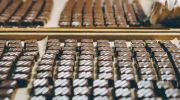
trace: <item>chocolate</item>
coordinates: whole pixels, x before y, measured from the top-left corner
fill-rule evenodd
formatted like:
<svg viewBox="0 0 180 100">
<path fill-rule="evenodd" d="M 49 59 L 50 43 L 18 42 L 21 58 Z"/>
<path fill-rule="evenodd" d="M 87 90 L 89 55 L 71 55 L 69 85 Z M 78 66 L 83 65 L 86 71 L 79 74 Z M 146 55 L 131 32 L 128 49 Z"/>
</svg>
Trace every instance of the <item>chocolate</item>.
<svg viewBox="0 0 180 100">
<path fill-rule="evenodd" d="M 94 67 L 92 66 L 79 66 L 79 72 L 89 72 L 87 71 L 92 72 L 94 71 Z"/>
<path fill-rule="evenodd" d="M 0 74 L 10 74 L 12 70 L 10 67 L 0 67 Z"/>
<path fill-rule="evenodd" d="M 47 50 L 61 50 L 61 46 L 51 46 L 47 48 L 49 49 Z"/>
<path fill-rule="evenodd" d="M 10 79 L 15 80 L 17 80 L 18 84 L 18 87 L 27 87 L 28 81 L 28 80 L 30 76 L 29 74 L 16 74 L 12 75 L 12 78 Z"/>
<path fill-rule="evenodd" d="M 50 44 L 49 42 L 47 46 L 49 47 L 52 46 L 60 46 L 60 42 L 50 42 Z"/>
<path fill-rule="evenodd" d="M 26 48 L 31 47 L 38 47 L 38 43 L 29 43 L 31 44 L 26 44 Z"/>
<path fill-rule="evenodd" d="M 10 88 L 15 89 L 17 88 L 17 81 L 15 80 L 7 80 L 3 81 L 0 85 L 0 89 L 12 89 Z"/>
<path fill-rule="evenodd" d="M 59 58 L 59 50 L 48 50 L 44 53 L 49 54 L 56 54 Z"/>
<path fill-rule="evenodd" d="M 23 51 L 22 48 L 11 48 L 10 47 L 9 52 L 22 52 Z"/>
<path fill-rule="evenodd" d="M 113 73 L 114 72 L 114 68 L 112 67 L 99 67 L 99 73 Z"/>
<path fill-rule="evenodd" d="M 79 62 L 79 66 L 93 66 L 94 64 L 93 60 L 80 60 Z"/>
<path fill-rule="evenodd" d="M 24 74 L 22 73 L 29 74 L 30 74 L 31 70 L 31 67 L 16 67 L 16 69 L 14 71 L 15 75 L 17 73 L 21 73 Z"/>
<path fill-rule="evenodd" d="M 180 53 L 180 49 L 178 48 L 167 48 L 167 51 L 171 53 Z"/>
<path fill-rule="evenodd" d="M 97 40 L 97 43 L 100 43 L 109 42 L 109 40 Z"/>
<path fill-rule="evenodd" d="M 99 67 L 109 67 L 107 66 L 113 67 L 113 62 L 111 61 L 99 61 L 98 64 Z"/>
<path fill-rule="evenodd" d="M 56 96 L 61 95 L 65 95 L 70 96 L 71 94 L 71 88 L 69 87 L 58 87 L 54 89 L 54 95 Z"/>
<path fill-rule="evenodd" d="M 42 72 L 49 71 L 53 72 L 53 65 L 40 65 L 39 67 L 38 65 L 37 72 L 37 73 Z"/>
<path fill-rule="evenodd" d="M 22 53 L 20 52 L 8 52 L 3 55 L 8 56 L 17 56 L 19 58 L 20 57 Z"/>
<path fill-rule="evenodd" d="M 174 44 L 164 44 L 164 47 L 167 48 L 179 48 Z"/>
<path fill-rule="evenodd" d="M 63 47 L 62 50 L 64 51 L 68 50 L 66 51 L 76 51 L 76 47 Z"/>
<path fill-rule="evenodd" d="M 121 52 L 129 52 L 130 51 L 129 48 L 116 48 L 116 51 Z"/>
<path fill-rule="evenodd" d="M 58 72 L 68 71 L 73 72 L 73 66 L 59 66 L 58 68 Z"/>
<path fill-rule="evenodd" d="M 37 73 L 37 79 L 48 78 L 50 81 L 52 78 L 52 72 L 48 71 L 44 71 L 46 72 L 41 72 Z"/>
<path fill-rule="evenodd" d="M 35 52 L 26 52 L 22 54 L 25 56 L 34 56 L 36 61 L 38 60 L 39 56 L 39 52 L 37 51 L 33 51 Z"/>
<path fill-rule="evenodd" d="M 15 90 L 11 88 L 12 89 L 0 89 L 0 96 L 5 97 L 11 97 L 9 98 L 13 97 L 11 98 L 15 97 L 13 95 L 15 94 Z"/>
<path fill-rule="evenodd" d="M 150 54 L 147 52 L 136 52 L 136 57 L 150 57 Z"/>
<path fill-rule="evenodd" d="M 175 62 L 180 62 L 180 58 L 178 57 L 172 57 L 172 60 Z"/>
<path fill-rule="evenodd" d="M 92 79 L 94 78 L 94 76 L 92 72 L 79 72 L 78 77 L 79 78 Z"/>
<path fill-rule="evenodd" d="M 159 68 L 159 72 L 161 75 L 166 74 L 167 75 L 171 74 L 175 74 L 175 72 L 173 68 Z"/>
<path fill-rule="evenodd" d="M 114 40 L 114 44 L 126 44 L 126 40 Z"/>
<path fill-rule="evenodd" d="M 55 60 L 56 56 L 56 54 L 44 54 L 42 58 L 43 59 L 51 59 Z"/>
<path fill-rule="evenodd" d="M 34 96 L 29 99 L 31 100 L 37 100 L 41 99 L 42 100 L 47 100 L 46 96 Z"/>
<path fill-rule="evenodd" d="M 40 87 L 49 86 L 49 82 L 48 79 L 37 79 L 33 81 L 33 87 Z"/>
<path fill-rule="evenodd" d="M 93 51 L 93 47 L 81 47 L 80 50 L 83 51 Z"/>
<path fill-rule="evenodd" d="M 159 68 L 172 68 L 173 67 L 171 62 L 157 62 L 158 69 Z"/>
<path fill-rule="evenodd" d="M 13 67 L 13 61 L 0 61 L 0 67 Z"/>
<path fill-rule="evenodd" d="M 93 60 L 93 55 L 80 55 L 79 59 L 82 60 Z"/>
<path fill-rule="evenodd" d="M 115 47 L 118 48 L 127 48 L 127 45 L 125 44 L 115 44 Z"/>
<path fill-rule="evenodd" d="M 61 58 L 63 60 L 75 60 L 75 59 L 74 55 L 62 55 Z"/>
<path fill-rule="evenodd" d="M 33 66 L 33 62 L 31 61 L 18 61 L 16 64 L 17 67 L 32 67 Z"/>
<path fill-rule="evenodd" d="M 48 38 L 47 43 L 54 42 L 59 42 L 59 39 L 49 39 Z"/>
<path fill-rule="evenodd" d="M 5 56 L 1 58 L 1 61 L 12 61 L 16 62 L 17 61 L 17 57 L 15 56 Z"/>
<path fill-rule="evenodd" d="M 25 42 L 25 44 L 36 43 L 37 41 L 37 39 L 34 39 L 30 40 L 25 40 L 24 44 Z"/>
<path fill-rule="evenodd" d="M 140 74 L 144 74 L 147 75 L 151 74 L 155 74 L 155 69 L 153 68 L 140 68 Z"/>
<path fill-rule="evenodd" d="M 108 88 L 102 87 L 104 88 L 94 88 L 93 91 L 93 96 L 108 96 L 109 95 L 109 91 Z"/>
<path fill-rule="evenodd" d="M 152 44 L 147 44 L 147 47 L 152 48 L 161 48 L 160 44 L 158 43 L 154 43 Z"/>
<path fill-rule="evenodd" d="M 68 50 L 62 52 L 64 53 L 61 54 L 66 55 L 76 55 L 76 51 L 66 51 Z"/>
<path fill-rule="evenodd" d="M 158 62 L 169 62 L 170 61 L 168 57 L 155 57 L 155 61 Z"/>
<path fill-rule="evenodd" d="M 141 79 L 145 81 L 156 81 L 157 80 L 157 76 L 152 74 L 148 75 L 141 75 Z"/>
<path fill-rule="evenodd" d="M 87 87 L 75 87 L 73 93 L 74 91 L 74 95 L 90 95 L 90 89 Z"/>
<path fill-rule="evenodd" d="M 117 56 L 117 61 L 127 61 L 131 62 L 132 60 L 133 59 L 129 56 Z"/>
<path fill-rule="evenodd" d="M 130 52 L 118 52 L 118 56 L 127 56 L 132 57 L 132 53 Z"/>
<path fill-rule="evenodd" d="M 131 90 L 127 88 L 117 88 L 119 89 L 115 89 L 115 96 L 118 97 L 131 97 Z"/>
<path fill-rule="evenodd" d="M 131 47 L 134 48 L 144 48 L 144 45 L 142 44 L 132 44 Z"/>
<path fill-rule="evenodd" d="M 98 47 L 98 51 L 112 51 L 112 48 L 108 46 L 106 47 Z"/>
<path fill-rule="evenodd" d="M 53 97 L 52 100 L 70 100 L 70 97 L 66 96 L 55 96 L 57 97 Z"/>
<path fill-rule="evenodd" d="M 156 84 L 158 89 L 163 89 L 174 88 L 174 87 L 171 81 L 160 81 L 156 82 Z"/>
<path fill-rule="evenodd" d="M 19 59 L 19 61 L 34 61 L 35 59 L 35 57 L 33 56 L 21 56 Z"/>
<path fill-rule="evenodd" d="M 81 43 L 81 45 L 79 46 L 84 47 L 93 47 L 93 44 L 91 43 Z"/>
<path fill-rule="evenodd" d="M 131 88 L 131 86 L 130 81 L 124 80 L 117 80 L 114 84 L 114 88 Z"/>
<path fill-rule="evenodd" d="M 65 39 L 65 43 L 77 43 L 77 39 Z"/>
<path fill-rule="evenodd" d="M 93 43 L 93 39 L 81 39 L 81 43 Z"/>
<path fill-rule="evenodd" d="M 136 57 L 136 59 L 138 63 L 141 62 L 151 62 L 151 61 L 150 57 Z"/>
<path fill-rule="evenodd" d="M 10 40 L 9 39 L 8 44 L 20 44 L 21 42 L 21 40 Z"/>
<path fill-rule="evenodd" d="M 170 53 L 170 54 L 172 58 L 177 58 L 175 57 L 179 58 L 180 57 L 180 53 Z"/>
<path fill-rule="evenodd" d="M 77 43 L 65 43 L 65 45 L 63 46 L 68 47 L 77 47 Z"/>
<path fill-rule="evenodd" d="M 54 87 L 67 87 L 71 86 L 70 80 L 68 79 L 57 79 L 54 83 Z"/>
<path fill-rule="evenodd" d="M 51 95 L 51 91 L 49 87 L 38 87 L 34 89 L 34 93 L 33 94 L 37 96 L 40 95 L 45 95 L 43 96 Z"/>
<path fill-rule="evenodd" d="M 121 80 L 135 80 L 135 75 L 133 74 L 121 74 L 120 77 Z"/>
<path fill-rule="evenodd" d="M 144 80 L 140 81 L 137 83 L 137 86 L 139 89 L 144 88 L 149 88 L 154 89 L 154 86 L 152 81 L 142 81 Z"/>
<path fill-rule="evenodd" d="M 166 97 L 169 97 L 167 98 L 172 97 L 180 97 L 180 93 L 179 95 L 180 90 L 175 88 L 176 89 L 171 88 L 170 89 L 166 89 L 165 92 Z"/>
<path fill-rule="evenodd" d="M 150 97 L 154 97 L 155 95 L 154 91 L 152 89 L 148 88 L 149 89 L 139 89 L 137 90 L 137 94 L 138 98 Z"/>
<path fill-rule="evenodd" d="M 134 44 L 144 44 L 143 40 L 131 40 L 131 43 Z"/>
<path fill-rule="evenodd" d="M 146 52 L 147 51 L 146 48 L 133 48 L 133 51 L 136 52 Z"/>
<path fill-rule="evenodd" d="M 151 48 L 151 51 L 154 52 L 164 52 L 164 49 L 162 48 Z"/>
<path fill-rule="evenodd" d="M 129 62 L 125 61 L 127 62 L 122 61 L 120 62 L 118 62 L 118 67 L 133 67 L 133 66 L 132 62 Z"/>
<path fill-rule="evenodd" d="M 177 81 L 176 75 L 171 75 L 173 74 L 167 75 L 163 74 L 165 75 L 160 75 L 161 80 L 164 81 Z"/>
<path fill-rule="evenodd" d="M 94 51 L 81 51 L 81 55 L 94 55 Z"/>
<path fill-rule="evenodd" d="M 120 74 L 134 74 L 134 68 L 120 68 L 119 71 Z"/>
<path fill-rule="evenodd" d="M 153 44 L 158 42 L 155 40 L 145 40 L 145 43 L 148 44 Z"/>
<path fill-rule="evenodd" d="M 64 65 L 65 66 L 74 66 L 75 64 L 74 60 L 61 60 L 60 62 L 60 66 Z"/>
<path fill-rule="evenodd" d="M 86 79 L 76 79 L 74 80 L 73 81 L 73 87 L 79 87 L 88 86 L 88 80 Z"/>
<path fill-rule="evenodd" d="M 8 47 L 11 48 L 22 48 L 22 45 L 20 44 L 9 44 Z"/>
<path fill-rule="evenodd" d="M 40 65 L 54 65 L 55 64 L 55 60 L 49 59 L 44 59 L 40 61 L 39 64 Z"/>
<path fill-rule="evenodd" d="M 38 51 L 39 48 L 37 47 L 27 47 L 25 50 L 25 52 Z"/>
<path fill-rule="evenodd" d="M 72 79 L 73 77 L 73 72 L 60 72 L 58 73 L 57 74 L 57 78 L 60 79 Z"/>
<path fill-rule="evenodd" d="M 173 43 L 169 40 L 159 40 L 158 42 L 161 44 L 171 44 Z"/>
<path fill-rule="evenodd" d="M 109 83 L 107 80 L 101 79 L 97 79 L 93 81 L 93 87 L 108 87 Z"/>
</svg>

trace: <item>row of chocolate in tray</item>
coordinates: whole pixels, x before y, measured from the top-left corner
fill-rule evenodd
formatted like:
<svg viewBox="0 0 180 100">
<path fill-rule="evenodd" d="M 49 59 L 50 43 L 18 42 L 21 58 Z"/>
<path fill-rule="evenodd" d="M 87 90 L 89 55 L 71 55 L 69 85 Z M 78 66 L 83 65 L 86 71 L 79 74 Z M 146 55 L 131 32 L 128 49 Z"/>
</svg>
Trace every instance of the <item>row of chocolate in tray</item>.
<svg viewBox="0 0 180 100">
<path fill-rule="evenodd" d="M 93 39 L 82 39 L 80 46 L 77 46 L 77 39 L 66 39 L 64 43 L 64 47 L 60 47 L 59 39 L 49 39 L 47 42 L 47 49 L 44 54 L 39 60 L 39 56 L 37 40 L 26 40 L 23 49 L 20 40 L 9 40 L 7 44 L 5 40 L 0 41 L 2 54 L 0 64 L 0 81 L 1 79 L 0 88 L 0 98 L 4 100 L 8 98 L 12 99 L 15 94 L 18 87 L 25 87 L 29 84 L 29 79 L 32 75 L 32 68 L 36 67 L 32 64 L 38 60 L 37 73 L 33 80 L 31 92 L 29 95 L 31 95 L 30 100 L 36 100 L 43 99 L 41 100 L 51 99 L 56 100 L 61 99 L 67 100 L 71 99 L 74 100 L 78 99 L 85 100 L 92 99 L 96 100 L 107 99 L 116 99 L 120 100 L 133 99 L 145 99 L 149 100 L 161 97 L 164 99 L 171 99 L 179 97 L 178 81 L 179 77 L 178 67 L 180 55 L 179 57 L 180 49 L 169 40 L 161 40 L 157 42 L 156 40 L 131 40 L 131 48 L 128 48 L 125 40 L 114 40 L 114 47 L 111 47 L 108 40 L 97 40 L 97 47 L 93 46 Z"/>
<path fill-rule="evenodd" d="M 39 25 L 43 25 L 48 22 L 49 18 L 50 20 L 51 11 L 53 4 L 53 0 L 35 0 L 37 1 L 31 0 L 26 0 L 25 2 L 22 0 L 2 0 L 0 3 L 0 25 L 3 26 L 7 26 L 5 25 L 12 26 L 26 26 Z"/>
</svg>

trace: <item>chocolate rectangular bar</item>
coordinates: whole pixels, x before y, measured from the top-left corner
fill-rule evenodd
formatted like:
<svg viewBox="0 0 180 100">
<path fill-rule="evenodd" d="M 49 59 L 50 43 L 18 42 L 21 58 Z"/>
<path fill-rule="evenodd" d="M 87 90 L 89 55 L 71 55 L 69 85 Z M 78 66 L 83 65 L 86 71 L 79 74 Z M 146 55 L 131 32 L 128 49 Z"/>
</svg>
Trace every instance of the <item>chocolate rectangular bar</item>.
<svg viewBox="0 0 180 100">
<path fill-rule="evenodd" d="M 146 81 L 142 80 L 138 82 L 137 85 L 138 89 L 147 88 L 155 89 L 154 88 L 154 86 L 152 81 Z"/>
<path fill-rule="evenodd" d="M 142 40 L 131 40 L 131 43 L 134 44 L 144 44 L 144 41 Z"/>
<path fill-rule="evenodd" d="M 81 43 L 93 43 L 93 39 L 81 39 Z"/>
<path fill-rule="evenodd" d="M 159 68 L 172 68 L 173 67 L 171 62 L 157 62 L 158 69 Z"/>
<path fill-rule="evenodd" d="M 19 42 L 18 44 L 10 44 L 9 43 L 8 48 L 22 48 L 22 46 Z"/>
<path fill-rule="evenodd" d="M 136 57 L 150 57 L 150 56 L 149 52 L 136 52 Z"/>
<path fill-rule="evenodd" d="M 0 61 L 0 67 L 10 67 L 10 68 L 14 67 L 13 62 L 14 61 Z"/>
<path fill-rule="evenodd" d="M 76 55 L 76 51 L 71 51 L 65 50 L 65 52 L 64 50 L 62 54 L 65 55 Z"/>
<path fill-rule="evenodd" d="M 94 51 L 90 51 L 84 50 L 86 51 L 81 51 L 81 55 L 94 55 Z"/>
<path fill-rule="evenodd" d="M 133 66 L 132 62 L 129 62 L 125 61 L 127 62 L 122 61 L 120 62 L 118 62 L 118 67 L 133 67 Z"/>
<path fill-rule="evenodd" d="M 141 79 L 145 81 L 156 81 L 157 80 L 157 76 L 152 74 L 148 75 L 141 75 Z"/>
<path fill-rule="evenodd" d="M 93 47 L 81 47 L 80 50 L 83 51 L 93 51 Z"/>
<path fill-rule="evenodd" d="M 169 57 L 168 56 L 167 52 L 154 52 L 154 57 L 163 57 L 161 56 L 165 57 Z"/>
<path fill-rule="evenodd" d="M 91 91 L 88 87 L 84 86 L 82 87 L 75 87 L 73 91 L 74 93 L 74 95 L 90 95 L 91 93 Z"/>
<path fill-rule="evenodd" d="M 52 46 L 60 46 L 60 42 L 49 42 L 47 46 L 49 47 Z"/>
<path fill-rule="evenodd" d="M 154 68 L 140 68 L 140 70 L 139 71 L 141 75 L 145 74 L 146 75 L 154 74 L 155 76 L 156 72 Z"/>
<path fill-rule="evenodd" d="M 7 80 L 3 81 L 0 85 L 0 89 L 12 89 L 10 88 L 15 89 L 19 86 L 17 86 L 17 81 L 15 80 Z"/>
<path fill-rule="evenodd" d="M 76 51 L 76 47 L 63 47 L 62 50 L 64 51 L 68 50 L 66 51 Z"/>
<path fill-rule="evenodd" d="M 117 88 L 131 88 L 131 84 L 130 81 L 124 80 L 116 80 L 118 81 L 114 82 L 114 87 Z"/>
<path fill-rule="evenodd" d="M 114 68 L 112 67 L 99 67 L 98 72 L 101 73 L 114 73 Z"/>
<path fill-rule="evenodd" d="M 155 94 L 153 90 L 149 88 L 147 89 L 138 89 L 137 92 L 138 98 L 151 97 L 155 97 Z"/>
<path fill-rule="evenodd" d="M 33 87 L 40 87 L 49 86 L 49 82 L 48 79 L 37 79 L 33 81 Z"/>
<path fill-rule="evenodd" d="M 51 91 L 49 87 L 36 87 L 38 88 L 34 88 L 33 95 L 37 95 L 35 96 L 41 95 L 48 96 L 46 95 L 51 95 Z"/>
<path fill-rule="evenodd" d="M 27 47 L 25 50 L 25 52 L 38 51 L 40 49 L 37 47 Z"/>
<path fill-rule="evenodd" d="M 71 87 L 58 87 L 54 89 L 54 94 L 55 96 L 62 95 L 71 96 L 72 94 Z"/>
<path fill-rule="evenodd" d="M 61 72 L 57 73 L 57 78 L 60 79 L 72 79 L 73 77 L 73 72 L 66 71 L 68 72 Z"/>
<path fill-rule="evenodd" d="M 68 87 L 72 86 L 72 81 L 71 83 L 70 79 L 58 79 L 54 81 L 54 87 Z"/>
<path fill-rule="evenodd" d="M 156 82 L 156 84 L 158 88 L 159 89 L 163 89 L 174 88 L 173 83 L 172 85 L 172 81 L 160 81 Z"/>
<path fill-rule="evenodd" d="M 49 71 L 53 72 L 54 70 L 52 69 L 54 69 L 53 65 L 40 65 L 39 67 L 38 65 L 37 72 L 37 73 L 42 72 Z"/>
<path fill-rule="evenodd" d="M 33 66 L 33 62 L 31 61 L 18 61 L 16 64 L 17 67 L 32 67 Z"/>
<path fill-rule="evenodd" d="M 59 66 L 57 71 L 60 72 L 64 72 L 68 71 L 73 72 L 73 66 Z"/>
<path fill-rule="evenodd" d="M 126 40 L 114 40 L 114 44 L 126 44 Z"/>
<path fill-rule="evenodd" d="M 31 47 L 38 47 L 38 43 L 30 43 L 25 45 L 26 48 Z"/>
<path fill-rule="evenodd" d="M 94 67 L 92 66 L 79 66 L 79 72 L 90 72 L 88 71 L 93 72 L 94 71 Z"/>
<path fill-rule="evenodd" d="M 51 59 L 55 60 L 56 58 L 56 54 L 44 54 L 42 57 L 42 59 Z"/>
<path fill-rule="evenodd" d="M 118 56 L 127 56 L 132 57 L 132 52 L 118 52 Z"/>
<path fill-rule="evenodd" d="M 136 57 L 136 59 L 137 63 L 142 62 L 151 62 L 151 61 L 150 57 Z"/>
<path fill-rule="evenodd" d="M 131 62 L 132 61 L 132 57 L 128 56 L 117 56 L 117 61 L 127 61 Z"/>
<path fill-rule="evenodd" d="M 109 92 L 108 88 L 102 87 L 103 88 L 97 87 L 99 88 L 94 88 L 93 91 L 93 96 L 109 96 Z"/>
<path fill-rule="evenodd" d="M 93 79 L 94 78 L 94 74 L 91 72 L 79 72 L 78 74 L 78 78 Z"/>
<path fill-rule="evenodd" d="M 24 74 L 22 73 L 26 74 L 30 74 L 32 69 L 31 67 L 16 67 L 16 69 L 14 71 L 15 75 L 17 73 L 21 73 Z"/>
<path fill-rule="evenodd" d="M 147 44 L 150 44 L 159 43 L 155 40 L 145 40 L 146 45 Z"/>
<path fill-rule="evenodd" d="M 74 80 L 73 81 L 73 87 L 82 87 L 87 86 L 85 87 L 89 86 L 88 81 L 87 79 L 76 79 Z"/>
<path fill-rule="evenodd" d="M 34 56 L 35 57 L 35 61 L 37 61 L 39 58 L 39 52 L 37 51 L 33 51 L 35 52 L 26 52 L 22 54 L 25 56 Z"/>
<path fill-rule="evenodd" d="M 44 59 L 40 61 L 39 64 L 40 65 L 53 65 L 54 67 L 55 61 L 56 60 L 50 59 Z"/>
<path fill-rule="evenodd" d="M 91 43 L 81 43 L 80 46 L 83 47 L 93 47 L 93 44 Z"/>
<path fill-rule="evenodd" d="M 73 55 L 62 55 L 61 58 L 63 60 L 75 60 L 75 56 Z"/>
<path fill-rule="evenodd" d="M 119 68 L 119 74 L 134 74 L 134 68 Z"/>
<path fill-rule="evenodd" d="M 64 66 L 62 65 L 67 66 L 74 66 L 75 65 L 75 61 L 73 60 L 61 60 L 60 62 L 60 66 Z"/>
<path fill-rule="evenodd" d="M 93 58 L 94 60 L 93 55 L 80 55 L 79 59 L 82 60 L 93 60 Z"/>
<path fill-rule="evenodd" d="M 35 57 L 33 56 L 21 56 L 19 59 L 19 61 L 34 61 L 35 59 Z"/>
<path fill-rule="evenodd" d="M 30 76 L 29 74 L 16 74 L 12 75 L 12 78 L 10 79 L 15 80 L 17 80 L 18 84 L 18 87 L 27 87 L 28 83 L 28 80 Z"/>
<path fill-rule="evenodd" d="M 23 51 L 22 48 L 11 48 L 10 47 L 9 52 L 22 52 Z"/>
<path fill-rule="evenodd" d="M 23 52 L 8 52 L 3 55 L 8 56 L 17 56 L 17 58 L 21 58 L 20 57 L 22 53 Z"/>
<path fill-rule="evenodd" d="M 128 88 L 117 88 L 119 89 L 115 89 L 115 96 L 118 97 L 131 97 L 131 90 Z"/>
</svg>

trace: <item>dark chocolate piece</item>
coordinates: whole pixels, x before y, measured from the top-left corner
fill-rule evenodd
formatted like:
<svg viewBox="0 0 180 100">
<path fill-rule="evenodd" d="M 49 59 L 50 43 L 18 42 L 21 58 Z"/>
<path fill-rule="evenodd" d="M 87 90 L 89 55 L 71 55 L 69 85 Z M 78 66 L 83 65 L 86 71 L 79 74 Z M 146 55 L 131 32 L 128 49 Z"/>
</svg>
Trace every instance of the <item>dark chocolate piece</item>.
<svg viewBox="0 0 180 100">
<path fill-rule="evenodd" d="M 166 97 L 169 97 L 167 98 L 172 97 L 180 97 L 180 93 L 179 95 L 180 91 L 180 90 L 175 88 L 176 89 L 172 88 L 169 88 L 171 89 L 166 89 L 165 92 Z"/>
<path fill-rule="evenodd" d="M 132 53 L 130 52 L 118 52 L 118 56 L 128 56 L 132 57 Z"/>
<path fill-rule="evenodd" d="M 14 73 L 21 73 L 30 74 L 31 70 L 31 67 L 16 67 L 16 70 L 15 68 Z"/>
<path fill-rule="evenodd" d="M 141 68 L 152 68 L 153 67 L 152 62 L 138 62 L 138 67 Z"/>
<path fill-rule="evenodd" d="M 48 59 L 44 59 L 40 61 L 39 64 L 40 65 L 54 65 L 55 61 L 56 60 Z"/>
<path fill-rule="evenodd" d="M 7 80 L 3 81 L 0 85 L 0 89 L 4 89 L 2 88 L 8 89 L 6 88 L 10 89 L 11 88 L 16 89 L 17 87 L 17 81 L 15 80 Z"/>
<path fill-rule="evenodd" d="M 171 74 L 175 74 L 174 68 L 159 68 L 159 72 L 161 75 L 164 74 L 168 75 Z"/>
<path fill-rule="evenodd" d="M 40 72 L 49 71 L 53 72 L 53 65 L 40 65 L 39 67 L 38 65 L 37 72 L 39 73 Z"/>
<path fill-rule="evenodd" d="M 153 90 L 149 88 L 147 89 L 138 89 L 137 92 L 138 98 L 149 97 L 154 97 L 155 95 Z"/>
<path fill-rule="evenodd" d="M 60 72 L 58 73 L 57 74 L 57 78 L 60 79 L 72 79 L 73 77 L 73 72 Z"/>
<path fill-rule="evenodd" d="M 114 83 L 114 87 L 117 88 L 131 88 L 131 86 L 130 81 L 124 80 L 118 80 Z"/>
<path fill-rule="evenodd" d="M 153 68 L 140 68 L 140 74 L 142 74 L 143 76 L 143 74 L 147 75 L 151 74 L 155 74 L 155 69 Z"/>
<path fill-rule="evenodd" d="M 79 59 L 82 60 L 93 60 L 93 55 L 80 55 Z"/>
<path fill-rule="evenodd" d="M 70 96 L 71 94 L 71 88 L 69 87 L 58 87 L 54 89 L 54 94 L 55 96 L 62 95 L 66 95 Z"/>
<path fill-rule="evenodd" d="M 79 78 L 92 79 L 94 78 L 94 76 L 92 72 L 79 72 L 78 77 Z"/>
<path fill-rule="evenodd" d="M 63 60 L 75 60 L 75 56 L 73 55 L 62 55 L 61 58 Z"/>
<path fill-rule="evenodd" d="M 177 81 L 176 75 L 171 75 L 173 74 L 167 75 L 163 74 L 165 75 L 160 75 L 161 80 L 166 81 Z"/>
<path fill-rule="evenodd" d="M 142 81 L 144 80 L 140 81 L 137 83 L 137 86 L 139 89 L 144 88 L 149 88 L 154 89 L 154 86 L 152 81 Z"/>
<path fill-rule="evenodd" d="M 130 61 L 131 63 L 132 59 L 130 56 L 118 56 L 117 59 L 117 61 Z"/>
<path fill-rule="evenodd" d="M 74 80 L 73 81 L 73 87 L 79 87 L 88 86 L 88 80 L 86 79 L 76 79 Z"/>
<path fill-rule="evenodd" d="M 150 57 L 150 54 L 147 52 L 136 52 L 136 57 Z"/>
<path fill-rule="evenodd" d="M 18 87 L 27 87 L 28 81 L 28 80 L 30 76 L 29 74 L 14 74 L 11 79 L 13 80 L 17 80 L 18 84 Z"/>
<path fill-rule="evenodd" d="M 18 61 L 16 64 L 17 67 L 32 67 L 33 62 L 31 61 Z"/>
<path fill-rule="evenodd" d="M 119 73 L 122 74 L 134 74 L 134 68 L 120 68 Z"/>
<path fill-rule="evenodd" d="M 157 57 L 168 57 L 168 54 L 165 52 L 154 52 L 154 56 Z"/>
<path fill-rule="evenodd" d="M 93 81 L 93 87 L 108 87 L 109 84 L 107 80 L 103 79 L 97 79 Z"/>
<path fill-rule="evenodd" d="M 54 87 L 68 87 L 72 84 L 70 84 L 70 80 L 68 79 L 57 79 L 54 83 Z"/>
<path fill-rule="evenodd" d="M 33 87 L 40 87 L 49 86 L 49 82 L 48 79 L 37 79 L 33 81 Z"/>
<path fill-rule="evenodd" d="M 157 80 L 157 76 L 155 75 L 149 74 L 151 75 L 141 75 L 141 79 L 145 81 L 152 81 Z"/>
<path fill-rule="evenodd" d="M 156 82 L 156 84 L 158 89 L 163 89 L 174 88 L 174 87 L 171 81 L 160 81 Z"/>
<path fill-rule="evenodd" d="M 91 93 L 89 88 L 84 86 L 85 87 L 75 87 L 73 93 L 74 91 L 74 95 L 90 95 L 90 93 Z"/>
<path fill-rule="evenodd" d="M 35 57 L 33 56 L 21 56 L 19 59 L 19 61 L 34 61 L 35 59 Z"/>
<path fill-rule="evenodd" d="M 114 72 L 114 68 L 112 67 L 99 67 L 99 73 L 113 73 Z"/>
<path fill-rule="evenodd" d="M 79 66 L 79 72 L 89 72 L 87 71 L 93 72 L 94 71 L 94 67 L 92 66 Z"/>
<path fill-rule="evenodd" d="M 73 66 L 59 66 L 58 68 L 58 72 L 68 71 L 73 72 Z"/>
<path fill-rule="evenodd" d="M 44 96 L 49 95 L 51 95 L 51 91 L 49 87 L 38 87 L 34 89 L 34 93 L 33 94 L 37 96 L 40 95 L 46 95 Z"/>
<path fill-rule="evenodd" d="M 67 66 L 74 66 L 75 64 L 74 60 L 61 60 L 60 63 L 61 67 L 62 65 Z"/>
<path fill-rule="evenodd" d="M 93 91 L 93 96 L 106 96 L 107 95 L 108 97 L 109 93 L 109 92 L 108 88 L 102 87 L 104 88 L 94 88 Z"/>
<path fill-rule="evenodd" d="M 125 61 L 127 62 L 122 61 L 120 62 L 118 62 L 118 67 L 133 67 L 133 66 L 132 62 L 129 62 Z"/>
<path fill-rule="evenodd" d="M 131 90 L 128 88 L 117 88 L 119 89 L 115 89 L 115 96 L 118 97 L 131 97 Z"/>
</svg>

